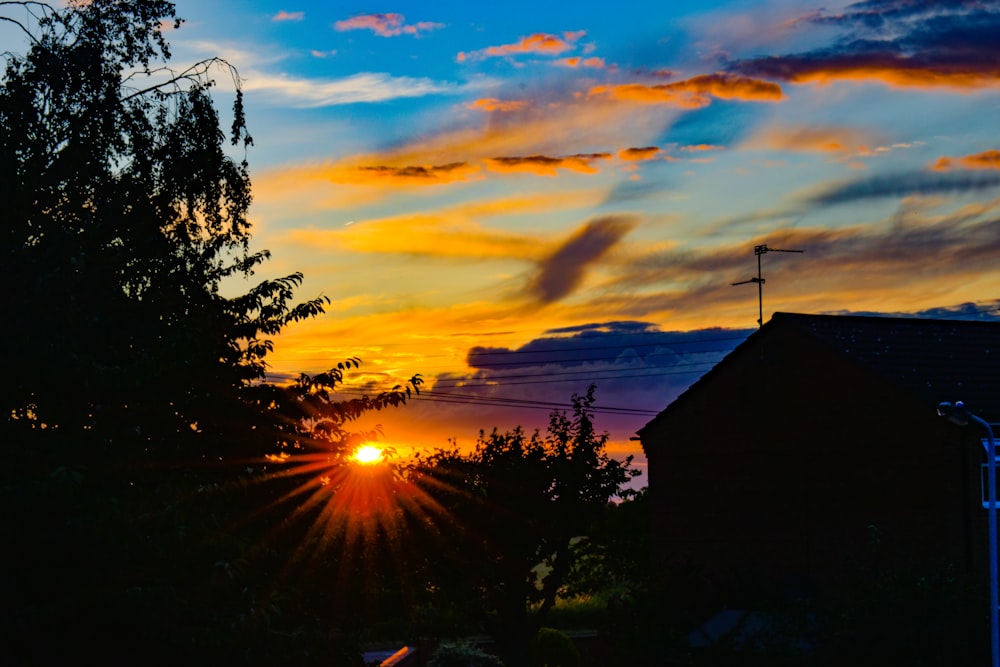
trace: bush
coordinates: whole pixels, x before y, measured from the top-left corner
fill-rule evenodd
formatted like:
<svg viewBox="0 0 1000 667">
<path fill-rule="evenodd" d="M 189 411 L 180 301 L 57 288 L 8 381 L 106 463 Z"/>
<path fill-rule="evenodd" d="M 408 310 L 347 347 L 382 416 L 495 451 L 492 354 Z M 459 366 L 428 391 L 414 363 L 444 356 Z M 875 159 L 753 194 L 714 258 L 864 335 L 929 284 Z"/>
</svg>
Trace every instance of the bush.
<svg viewBox="0 0 1000 667">
<path fill-rule="evenodd" d="M 505 667 L 500 659 L 473 646 L 466 644 L 442 644 L 435 652 L 428 663 L 427 667 Z"/>
<path fill-rule="evenodd" d="M 580 667 L 580 655 L 578 650 L 570 637 L 561 631 L 550 628 L 541 628 L 532 643 L 530 655 L 530 663 L 532 667 Z"/>
</svg>

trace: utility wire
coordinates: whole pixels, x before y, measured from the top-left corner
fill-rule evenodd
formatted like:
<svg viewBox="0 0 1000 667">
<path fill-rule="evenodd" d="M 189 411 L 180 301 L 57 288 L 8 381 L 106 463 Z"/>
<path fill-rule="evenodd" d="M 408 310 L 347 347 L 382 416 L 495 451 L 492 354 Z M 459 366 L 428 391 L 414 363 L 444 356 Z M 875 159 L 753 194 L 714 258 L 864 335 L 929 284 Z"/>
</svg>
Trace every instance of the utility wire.
<svg viewBox="0 0 1000 667">
<path fill-rule="evenodd" d="M 491 396 L 480 396 L 473 394 L 468 394 L 441 392 L 434 390 L 422 392 L 417 398 L 428 397 L 435 400 L 440 397 L 451 400 L 459 400 L 477 403 L 498 404 L 513 407 L 531 406 L 542 408 L 562 408 L 573 407 L 569 404 L 563 403 Z M 596 405 L 592 408 L 608 413 L 631 414 L 657 414 L 657 411 L 638 408 Z"/>
<path fill-rule="evenodd" d="M 489 379 L 500 381 L 510 379 L 520 379 L 540 377 L 545 378 L 551 378 L 555 376 L 586 375 L 609 373 L 620 373 L 625 371 L 656 370 L 660 368 L 675 368 L 696 366 L 715 365 L 707 361 L 699 361 L 695 362 L 683 362 L 661 367 L 626 368 L 588 369 L 569 371 L 526 373 L 497 376 Z M 438 375 L 438 382 L 464 381 L 463 378 L 442 377 Z M 488 379 L 482 377 L 467 377 L 474 374 L 468 373 L 465 379 L 478 380 Z"/>
<path fill-rule="evenodd" d="M 576 378 L 538 380 L 532 380 L 512 382 L 503 382 L 504 378 L 500 377 L 493 382 L 489 382 L 482 384 L 462 384 L 461 387 L 486 387 L 520 385 L 539 384 L 563 383 L 576 381 Z M 635 374 L 626 374 L 596 378 L 595 380 L 633 379 L 651 377 L 659 377 L 675 375 L 688 375 L 710 370 L 711 366 L 706 368 L 682 371 L 669 371 L 653 373 Z M 458 379 L 449 381 L 461 383 L 466 381 Z"/>
<path fill-rule="evenodd" d="M 556 409 L 571 409 L 573 404 L 545 401 L 536 401 L 528 399 L 517 399 L 469 394 L 459 394 L 430 391 L 421 391 L 420 395 L 414 395 L 411 400 L 471 405 L 488 405 L 494 407 L 524 408 L 549 410 Z M 655 416 L 659 411 L 634 408 L 594 405 L 589 409 L 598 414 L 618 414 L 628 416 Z M 343 391 L 344 395 L 362 395 L 362 392 L 350 391 Z"/>
</svg>

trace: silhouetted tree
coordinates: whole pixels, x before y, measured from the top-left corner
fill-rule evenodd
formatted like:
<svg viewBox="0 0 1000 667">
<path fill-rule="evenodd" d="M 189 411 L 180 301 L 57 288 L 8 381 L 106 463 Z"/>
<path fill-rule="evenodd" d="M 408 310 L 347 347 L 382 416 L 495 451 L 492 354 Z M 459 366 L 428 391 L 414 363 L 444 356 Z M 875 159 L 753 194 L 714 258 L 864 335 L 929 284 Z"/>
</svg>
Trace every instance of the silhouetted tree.
<svg viewBox="0 0 1000 667">
<path fill-rule="evenodd" d="M 630 468 L 631 457 L 622 463 L 610 457 L 604 448 L 609 435 L 595 432 L 591 409 L 595 399 L 593 385 L 584 396 L 573 396 L 571 417 L 560 411 L 552 412 L 546 434 L 527 435 L 523 430 L 482 432 L 474 452 L 463 454 L 456 449 L 440 451 L 415 464 L 410 472 L 412 481 L 438 503 L 436 519 L 431 525 L 435 539 L 436 589 L 440 594 L 440 605 L 457 605 L 494 637 L 508 667 L 527 665 L 529 643 L 563 588 L 577 556 L 572 543 L 589 532 L 612 499 L 622 494 L 625 483 L 639 472 Z"/>
<path fill-rule="evenodd" d="M 252 142 L 246 126 L 238 74 L 226 61 L 213 59 L 171 70 L 164 26 L 180 26 L 172 3 L 165 0 L 71 0 L 65 7 L 30 1 L 0 1 L 0 21 L 22 31 L 25 54 L 6 53 L 0 92 L 0 319 L 0 347 L 5 353 L 5 375 L 0 387 L 0 442 L 5 458 L 0 500 L 8 513 L 3 586 L 14 663 L 45 664 L 99 653 L 104 663 L 129 655 L 144 662 L 175 661 L 181 655 L 272 663 L 295 655 L 299 663 L 336 653 L 341 638 L 321 620 L 327 599 L 273 583 L 290 545 L 261 537 L 278 528 L 282 518 L 260 510 L 301 481 L 263 461 L 265 453 L 310 452 L 314 467 L 340 465 L 349 439 L 348 423 L 366 411 L 403 403 L 420 380 L 377 396 L 338 402 L 331 393 L 358 360 L 348 359 L 326 372 L 281 387 L 265 380 L 266 361 L 274 337 L 288 324 L 322 313 L 326 297 L 295 304 L 299 273 L 240 287 L 270 255 L 252 250 L 248 213 L 252 195 L 245 152 Z M 231 79 L 235 90 L 228 131 L 213 102 L 213 72 Z"/>
<path fill-rule="evenodd" d="M 36 2 L 3 2 L 4 9 L 23 8 L 31 23 L 19 22 L 30 45 L 24 57 L 8 54 L 0 92 L 0 191 L 4 212 L 0 282 L 4 287 L 3 345 L 9 361 L 0 406 L 7 430 L 39 430 L 98 434 L 104 448 L 135 445 L 154 450 L 179 434 L 206 433 L 232 410 L 227 404 L 237 391 L 262 378 L 272 337 L 290 322 L 322 313 L 324 297 L 296 305 L 291 302 L 301 274 L 261 282 L 242 295 L 224 297 L 224 282 L 249 275 L 268 257 L 267 251 L 251 252 L 247 212 L 252 198 L 244 150 L 253 142 L 246 128 L 238 76 L 226 62 L 213 58 L 177 72 L 164 66 L 170 54 L 160 26 L 174 19 L 174 6 L 164 0 L 95 0 L 58 10 Z M 213 68 L 231 77 L 236 86 L 228 148 L 211 95 Z"/>
</svg>

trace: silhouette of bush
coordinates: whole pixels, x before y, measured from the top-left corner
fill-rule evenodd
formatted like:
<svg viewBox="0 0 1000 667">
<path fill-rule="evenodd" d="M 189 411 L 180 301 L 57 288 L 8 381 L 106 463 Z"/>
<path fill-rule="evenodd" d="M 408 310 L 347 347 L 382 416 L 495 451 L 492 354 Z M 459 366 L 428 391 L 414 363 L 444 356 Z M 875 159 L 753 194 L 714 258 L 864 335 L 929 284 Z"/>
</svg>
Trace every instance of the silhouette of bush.
<svg viewBox="0 0 1000 667">
<path fill-rule="evenodd" d="M 581 659 L 578 650 L 570 637 L 557 629 L 543 627 L 539 631 L 531 645 L 530 660 L 531 667 L 579 667 Z"/>
<path fill-rule="evenodd" d="M 427 667 L 504 667 L 504 663 L 497 657 L 468 644 L 446 644 L 441 645 L 435 652 L 428 663 Z"/>
</svg>

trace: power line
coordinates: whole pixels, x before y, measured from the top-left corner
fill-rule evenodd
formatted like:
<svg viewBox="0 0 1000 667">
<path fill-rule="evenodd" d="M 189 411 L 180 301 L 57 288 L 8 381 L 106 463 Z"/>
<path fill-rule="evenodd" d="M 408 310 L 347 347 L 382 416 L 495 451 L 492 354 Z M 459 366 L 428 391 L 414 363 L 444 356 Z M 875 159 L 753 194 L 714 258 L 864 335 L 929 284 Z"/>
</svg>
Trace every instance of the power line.
<svg viewBox="0 0 1000 667">
<path fill-rule="evenodd" d="M 527 399 L 518 399 L 470 394 L 461 394 L 442 392 L 437 392 L 433 391 L 423 391 L 418 395 L 414 395 L 412 400 L 446 403 L 498 407 L 551 410 L 556 409 L 572 409 L 572 404 L 546 401 L 538 401 Z M 589 409 L 596 414 L 617 414 L 625 416 L 655 416 L 659 411 L 634 408 L 594 405 Z M 363 392 L 345 391 L 343 394 L 361 396 Z"/>
<path fill-rule="evenodd" d="M 594 380 L 607 380 L 632 379 L 678 375 L 688 375 L 707 372 L 714 364 L 701 369 L 696 369 L 680 371 L 670 371 L 636 374 L 632 373 L 596 378 Z M 514 382 L 502 382 L 506 378 L 501 377 L 492 382 L 476 384 L 462 384 L 461 387 L 490 387 L 520 385 L 562 383 L 577 381 L 577 378 L 534 380 L 525 380 Z M 467 382 L 456 378 L 455 380 L 439 380 L 439 382 Z M 549 376 L 539 374 L 540 378 Z"/>
<path fill-rule="evenodd" d="M 550 377 L 554 375 L 585 375 L 589 373 L 616 373 L 620 371 L 630 369 L 614 368 L 607 368 L 603 369 L 592 368 L 576 371 L 560 371 L 556 372 L 542 371 L 535 373 L 524 373 L 520 375 L 499 375 L 497 379 L 510 378 Z M 614 361 L 619 357 L 608 357 L 592 359 L 572 359 L 552 360 L 545 363 L 566 365 L 570 361 L 582 364 L 594 361 Z M 687 361 L 663 366 L 652 366 L 649 368 L 678 368 L 684 366 L 704 366 L 708 361 Z M 520 366 L 524 364 L 491 364 L 487 366 L 481 366 L 476 368 L 488 370 L 496 366 Z M 710 352 L 728 352 L 730 348 L 715 350 Z M 657 355 L 651 354 L 641 358 L 644 360 Z M 539 363 L 531 367 L 536 368 L 543 365 Z"/>
<path fill-rule="evenodd" d="M 428 396 L 434 398 L 442 397 L 446 399 L 458 399 L 472 403 L 492 403 L 512 407 L 534 407 L 569 408 L 573 405 L 564 403 L 492 396 L 481 396 L 474 394 L 467 394 L 431 391 L 420 392 L 419 399 Z M 657 411 L 638 408 L 598 405 L 594 405 L 593 409 L 608 413 L 629 414 L 657 414 Z"/>
</svg>

